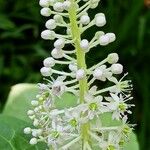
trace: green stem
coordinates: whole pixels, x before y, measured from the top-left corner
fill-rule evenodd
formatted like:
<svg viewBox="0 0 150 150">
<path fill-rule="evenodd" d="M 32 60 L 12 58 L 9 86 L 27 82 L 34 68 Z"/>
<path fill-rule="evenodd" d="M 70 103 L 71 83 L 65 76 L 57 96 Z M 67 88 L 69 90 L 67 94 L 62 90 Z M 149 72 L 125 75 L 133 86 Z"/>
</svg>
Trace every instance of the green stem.
<svg viewBox="0 0 150 150">
<path fill-rule="evenodd" d="M 80 30 L 77 23 L 77 13 L 76 6 L 74 0 L 70 0 L 71 2 L 71 6 L 69 10 L 69 16 L 71 29 L 72 35 L 72 37 L 74 40 L 75 47 L 76 51 L 77 61 L 78 69 L 82 69 L 81 68 L 85 70 L 86 72 L 87 66 L 86 68 L 85 56 L 85 52 L 81 49 L 80 45 L 81 37 Z M 85 76 L 83 79 L 79 81 L 79 86 L 80 92 L 79 97 L 80 95 L 80 103 L 84 103 L 84 97 L 85 93 L 88 89 L 87 79 Z M 85 141 L 88 142 L 89 140 L 89 136 L 88 132 L 89 128 L 89 124 L 87 123 L 83 125 L 82 125 L 81 129 L 83 142 L 84 145 Z"/>
</svg>

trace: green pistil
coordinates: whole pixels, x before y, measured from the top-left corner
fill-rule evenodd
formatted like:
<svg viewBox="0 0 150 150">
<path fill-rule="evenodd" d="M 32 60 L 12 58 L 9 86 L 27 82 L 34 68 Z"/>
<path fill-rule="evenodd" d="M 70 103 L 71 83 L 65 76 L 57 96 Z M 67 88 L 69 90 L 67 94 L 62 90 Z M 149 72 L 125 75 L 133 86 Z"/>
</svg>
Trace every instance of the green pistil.
<svg viewBox="0 0 150 150">
<path fill-rule="evenodd" d="M 120 140 L 119 143 L 120 146 L 123 146 L 124 144 L 124 140 Z"/>
<path fill-rule="evenodd" d="M 119 104 L 119 110 L 121 111 L 125 111 L 127 108 L 127 104 L 126 104 L 122 102 L 120 103 Z"/>
<path fill-rule="evenodd" d="M 115 147 L 113 145 L 109 145 L 107 148 L 107 150 L 115 150 Z"/>
<path fill-rule="evenodd" d="M 71 121 L 69 122 L 72 127 L 76 127 L 77 126 L 77 122 L 76 119 L 71 119 L 73 120 L 69 120 Z"/>
<path fill-rule="evenodd" d="M 98 108 L 96 103 L 90 103 L 89 108 L 90 110 L 94 111 Z"/>
<path fill-rule="evenodd" d="M 59 137 L 59 132 L 57 131 L 53 131 L 52 133 L 52 137 L 57 138 Z"/>
<path fill-rule="evenodd" d="M 126 125 L 123 129 L 124 130 L 122 130 L 125 135 L 129 134 L 130 132 L 130 127 Z"/>
</svg>

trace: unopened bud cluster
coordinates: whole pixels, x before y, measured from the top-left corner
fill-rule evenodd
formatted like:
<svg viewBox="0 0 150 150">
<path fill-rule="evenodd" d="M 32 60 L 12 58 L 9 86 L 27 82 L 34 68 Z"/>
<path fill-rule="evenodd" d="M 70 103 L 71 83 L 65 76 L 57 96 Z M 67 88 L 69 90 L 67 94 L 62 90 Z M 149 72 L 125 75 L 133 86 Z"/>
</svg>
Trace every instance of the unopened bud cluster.
<svg viewBox="0 0 150 150">
<path fill-rule="evenodd" d="M 51 51 L 51 56 L 47 57 L 43 62 L 43 66 L 40 71 L 43 77 L 46 77 L 47 83 L 39 84 L 39 93 L 34 100 L 30 101 L 34 109 L 28 110 L 27 114 L 32 121 L 34 128 L 28 127 L 24 129 L 24 134 L 33 134 L 29 144 L 35 145 L 39 142 L 45 142 L 50 149 L 59 150 L 67 150 L 71 149 L 75 150 L 79 149 L 88 150 L 100 149 L 105 150 L 120 150 L 128 139 L 129 134 L 132 130 L 132 126 L 127 123 L 127 114 L 131 114 L 130 108 L 135 105 L 126 102 L 132 100 L 130 93 L 132 89 L 131 80 L 124 80 L 124 78 L 127 74 L 123 75 L 123 77 L 118 80 L 118 75 L 123 74 L 123 67 L 119 62 L 119 57 L 117 53 L 111 53 L 103 60 L 91 67 L 90 68 L 82 67 L 79 64 L 77 53 L 77 48 L 79 53 L 86 54 L 94 47 L 99 46 L 105 46 L 115 41 L 116 37 L 114 33 L 105 33 L 101 31 L 96 32 L 94 37 L 90 40 L 82 38 L 82 33 L 92 26 L 103 27 L 106 23 L 105 15 L 101 13 L 96 14 L 93 21 L 88 14 L 88 10 L 96 8 L 98 5 L 100 0 L 76 0 L 78 1 L 70 0 L 40 0 L 39 4 L 42 8 L 40 14 L 48 18 L 45 24 L 46 29 L 41 33 L 41 37 L 46 40 L 54 40 L 54 47 Z M 66 92 L 71 93 L 76 96 L 77 101 L 76 105 L 69 108 L 67 107 L 63 109 L 58 109 L 55 102 Z M 117 120 L 121 122 L 119 126 L 104 126 L 99 117 L 107 113 L 111 114 L 112 120 Z M 99 89 L 98 87 L 94 85 L 95 81 L 98 83 L 107 82 L 110 86 Z M 68 71 L 64 71 L 55 69 L 54 65 L 65 65 L 68 69 Z M 74 37 L 73 25 L 77 25 L 78 30 L 77 32 L 80 37 Z M 56 33 L 56 28 L 62 28 L 65 32 L 65 34 Z M 68 45 L 71 45 L 75 48 L 72 50 L 67 50 Z M 86 85 L 80 83 L 86 83 L 87 87 L 85 91 L 80 90 Z M 84 97 L 84 99 L 81 103 L 81 93 Z M 82 128 L 87 126 L 88 126 L 87 130 Z M 71 17 L 77 17 L 72 19 Z"/>
</svg>

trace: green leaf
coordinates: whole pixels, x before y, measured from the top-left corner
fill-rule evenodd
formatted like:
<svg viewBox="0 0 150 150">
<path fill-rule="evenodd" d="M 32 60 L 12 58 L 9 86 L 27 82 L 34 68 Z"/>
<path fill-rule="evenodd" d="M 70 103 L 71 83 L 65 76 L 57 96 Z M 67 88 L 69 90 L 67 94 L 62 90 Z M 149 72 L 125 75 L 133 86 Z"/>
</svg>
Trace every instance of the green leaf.
<svg viewBox="0 0 150 150">
<path fill-rule="evenodd" d="M 30 122 L 30 121 L 27 115 L 26 116 L 26 112 L 30 109 L 31 106 L 30 101 L 34 99 L 36 94 L 38 93 L 38 89 L 37 89 L 36 85 L 32 84 L 19 84 L 17 85 L 16 85 L 12 87 L 9 95 L 8 98 L 7 102 L 4 109 L 3 114 L 15 117 L 25 121 Z"/>
<path fill-rule="evenodd" d="M 23 133 L 23 129 L 27 126 L 31 126 L 32 125 L 26 122 L 21 120 L 14 117 L 7 116 L 3 115 L 0 115 L 0 149 L 5 150 L 35 150 L 46 149 L 46 145 L 43 143 L 39 143 L 38 145 L 34 146 L 30 145 L 29 142 L 29 137 L 24 135 Z"/>
</svg>

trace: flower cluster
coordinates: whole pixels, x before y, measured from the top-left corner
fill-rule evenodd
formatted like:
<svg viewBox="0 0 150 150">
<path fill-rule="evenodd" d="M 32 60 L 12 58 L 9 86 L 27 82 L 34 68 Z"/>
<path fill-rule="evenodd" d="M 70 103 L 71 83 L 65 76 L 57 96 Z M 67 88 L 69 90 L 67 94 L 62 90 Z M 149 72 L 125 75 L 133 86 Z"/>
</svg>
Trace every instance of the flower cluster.
<svg viewBox="0 0 150 150">
<path fill-rule="evenodd" d="M 33 122 L 33 128 L 28 127 L 24 129 L 24 134 L 33 134 L 29 144 L 33 145 L 40 141 L 45 142 L 50 149 L 59 150 L 66 150 L 73 146 L 75 150 L 77 149 L 90 150 L 98 148 L 104 150 L 118 150 L 122 148 L 124 143 L 128 140 L 128 137 L 133 127 L 127 123 L 127 114 L 131 114 L 130 108 L 135 105 L 126 102 L 132 100 L 131 93 L 132 85 L 130 80 L 124 80 L 126 73 L 119 81 L 117 78 L 123 71 L 123 67 L 119 62 L 119 57 L 117 53 L 110 53 L 105 59 L 91 67 L 87 68 L 85 60 L 85 54 L 89 52 L 94 47 L 99 46 L 105 46 L 115 41 L 116 37 L 114 33 L 105 33 L 101 31 L 96 32 L 94 37 L 89 41 L 88 39 L 82 38 L 82 33 L 92 26 L 103 27 L 106 23 L 106 19 L 103 13 L 97 13 L 92 21 L 88 14 L 88 10 L 96 8 L 98 5 L 100 0 L 76 0 L 78 1 L 70 0 L 40 0 L 39 4 L 42 5 L 41 14 L 49 19 L 48 20 L 45 25 L 46 29 L 41 33 L 41 37 L 46 40 L 55 40 L 54 47 L 51 52 L 51 56 L 47 58 L 43 61 L 43 66 L 40 71 L 43 77 L 45 77 L 46 83 L 38 84 L 39 89 L 39 93 L 34 100 L 30 101 L 33 108 L 32 110 L 28 110 L 27 114 Z M 69 108 L 59 109 L 57 108 L 56 101 L 66 92 L 72 93 L 78 100 L 75 106 Z M 120 125 L 114 126 L 104 126 L 99 116 L 106 114 L 106 113 L 111 115 L 112 120 L 116 120 L 120 122 Z M 106 82 L 110 85 L 100 89 L 94 85 L 96 80 L 97 83 Z M 68 71 L 64 71 L 55 69 L 54 65 L 65 65 L 68 67 Z M 56 33 L 56 28 L 58 27 L 65 31 L 65 34 Z M 69 45 L 74 48 L 72 50 L 68 50 Z"/>
</svg>

